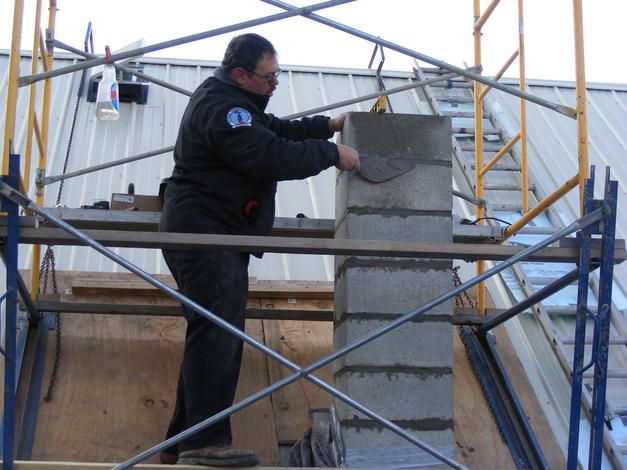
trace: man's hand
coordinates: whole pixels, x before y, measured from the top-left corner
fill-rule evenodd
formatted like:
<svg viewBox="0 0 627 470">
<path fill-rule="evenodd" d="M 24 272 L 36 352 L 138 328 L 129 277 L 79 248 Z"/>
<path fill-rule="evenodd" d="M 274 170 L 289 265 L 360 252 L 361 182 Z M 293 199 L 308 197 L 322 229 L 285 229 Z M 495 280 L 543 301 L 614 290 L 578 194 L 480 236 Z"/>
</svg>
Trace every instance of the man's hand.
<svg viewBox="0 0 627 470">
<path fill-rule="evenodd" d="M 342 114 L 336 117 L 329 120 L 328 123 L 329 130 L 332 132 L 338 132 L 342 130 L 343 128 L 344 123 L 348 114 L 346 113 L 342 113 Z"/>
<path fill-rule="evenodd" d="M 339 154 L 339 158 L 338 162 L 335 166 L 340 170 L 347 171 L 351 171 L 358 170 L 360 166 L 359 155 L 355 150 L 348 146 L 340 144 L 337 144 Z"/>
</svg>

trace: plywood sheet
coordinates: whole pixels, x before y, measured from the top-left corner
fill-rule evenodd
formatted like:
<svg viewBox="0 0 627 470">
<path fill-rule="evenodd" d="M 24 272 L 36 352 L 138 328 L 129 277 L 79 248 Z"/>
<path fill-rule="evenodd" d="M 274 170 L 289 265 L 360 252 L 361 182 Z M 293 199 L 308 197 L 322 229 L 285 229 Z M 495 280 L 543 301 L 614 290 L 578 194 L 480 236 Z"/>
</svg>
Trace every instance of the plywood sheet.
<svg viewBox="0 0 627 470">
<path fill-rule="evenodd" d="M 122 461 L 162 441 L 174 404 L 174 393 L 182 349 L 181 342 L 184 330 L 184 320 L 175 318 L 125 317 L 62 314 L 62 354 L 52 401 L 40 401 L 32 454 L 33 460 L 54 460 L 108 462 Z M 49 347 L 46 361 L 45 384 L 48 380 L 54 360 L 54 347 Z"/>
<path fill-rule="evenodd" d="M 136 316 L 62 314 L 62 349 L 60 365 L 52 402 L 40 401 L 32 455 L 33 460 L 119 462 L 162 441 L 173 409 L 177 376 L 182 354 L 185 323 L 183 318 Z M 274 465 L 279 461 L 271 398 L 267 397 L 233 416 L 234 444 L 255 449 L 264 465 Z M 269 385 L 267 360 L 264 355 L 245 346 L 237 400 Z M 107 277 L 93 272 L 88 276 L 64 273 L 59 275 L 59 289 L 63 296 L 73 296 L 68 291 L 72 278 L 81 277 L 98 280 Z M 54 332 L 51 331 L 44 378 L 44 390 L 48 382 L 54 358 Z M 248 320 L 247 332 L 260 341 L 264 341 L 263 322 Z M 140 304 L 147 301 L 147 313 L 153 303 L 161 304 L 168 300 L 142 296 Z M 128 301 L 133 299 L 109 297 L 109 301 Z M 251 298 L 251 306 L 259 308 L 259 301 Z M 156 462 L 158 457 L 154 456 L 147 462 Z"/>
<path fill-rule="evenodd" d="M 264 325 L 268 346 L 302 367 L 308 365 L 320 358 L 331 353 L 333 337 L 332 330 L 332 323 L 317 322 L 264 320 Z M 311 425 L 309 410 L 316 408 L 330 408 L 332 401 L 330 395 L 305 379 L 301 379 L 281 389 L 273 394 L 273 404 L 277 430 L 278 442 L 282 444 L 291 444 L 298 440 Z M 268 363 L 271 381 L 275 382 L 292 374 L 289 370 L 271 359 Z M 331 366 L 329 365 L 317 371 L 315 375 L 326 382 L 332 384 L 332 375 Z"/>
</svg>

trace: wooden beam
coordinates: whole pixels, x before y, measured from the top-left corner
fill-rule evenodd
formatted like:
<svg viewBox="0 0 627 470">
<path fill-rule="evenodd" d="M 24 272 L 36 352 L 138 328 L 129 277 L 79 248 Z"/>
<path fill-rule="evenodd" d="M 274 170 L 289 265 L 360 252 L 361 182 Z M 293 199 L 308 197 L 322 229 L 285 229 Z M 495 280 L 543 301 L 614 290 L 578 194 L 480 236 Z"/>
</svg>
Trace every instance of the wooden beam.
<svg viewBox="0 0 627 470">
<path fill-rule="evenodd" d="M 75 227 L 82 229 L 91 229 L 157 231 L 160 216 L 160 212 L 127 211 L 65 208 L 46 208 L 47 211 Z M 312 238 L 333 238 L 335 227 L 335 219 L 300 218 L 276 217 L 274 221 L 272 232 L 272 236 L 306 236 Z M 41 221 L 40 226 L 53 227 L 48 221 Z"/>
<path fill-rule="evenodd" d="M 182 308 L 177 305 L 151 305 L 84 302 L 69 302 L 46 300 L 34 302 L 38 311 L 47 312 L 77 313 L 90 314 L 135 315 L 166 316 L 182 316 Z M 331 309 L 294 309 L 272 308 L 246 308 L 246 319 L 278 320 L 333 321 L 333 307 L 331 303 Z"/>
<path fill-rule="evenodd" d="M 283 298 L 306 299 L 333 299 L 333 281 L 313 281 L 309 282 L 301 281 L 255 281 L 249 283 L 248 298 Z M 153 285 L 141 279 L 128 280 L 124 279 L 117 280 L 113 279 L 83 279 L 73 279 L 71 283 L 72 294 L 83 295 L 97 294 L 118 295 L 156 295 L 161 291 Z M 162 277 L 160 281 L 174 289 L 178 289 L 173 279 L 169 276 L 167 280 Z"/>
<path fill-rule="evenodd" d="M 114 466 L 119 464 L 111 463 L 97 463 L 75 462 L 51 461 L 15 461 L 14 466 L 15 470 L 109 470 Z M 141 470 L 198 470 L 199 466 L 185 465 L 173 465 L 151 464 L 139 464 L 132 467 Z M 270 467 L 256 466 L 254 470 L 276 470 L 276 467 Z M 297 470 L 296 468 L 284 467 L 280 467 L 284 470 Z"/>
<path fill-rule="evenodd" d="M 47 208 L 48 211 L 78 229 L 95 229 L 157 232 L 160 213 L 156 212 L 127 211 L 61 208 Z M 324 238 L 334 238 L 335 224 L 334 219 L 287 218 L 277 216 L 270 236 L 291 237 Z M 503 239 L 504 227 L 487 225 L 461 224 L 458 219 L 453 221 L 453 242 L 458 243 L 495 243 Z M 29 216 L 23 216 L 18 219 L 21 227 L 54 227 L 48 221 L 37 221 L 35 217 Z M 540 228 L 536 227 L 525 227 L 517 233 L 534 233 Z M 6 226 L 6 216 L 0 216 L 0 226 Z M 550 234 L 554 233 L 556 229 L 546 229 L 542 233 Z"/>
<path fill-rule="evenodd" d="M 472 244 L 454 244 L 420 243 L 407 241 L 330 239 L 244 236 L 205 234 L 115 231 L 101 230 L 84 230 L 85 235 L 106 246 L 114 247 L 161 248 L 185 250 L 224 250 L 239 251 L 314 254 L 432 258 L 441 259 L 460 259 L 468 261 L 487 260 L 505 260 L 523 251 L 525 247 L 506 245 Z M 82 243 L 65 231 L 57 228 L 37 227 L 21 227 L 20 232 L 20 243 L 33 244 L 68 245 L 82 245 Z M 575 247 L 551 247 L 540 250 L 525 261 L 575 262 L 579 261 L 579 250 Z M 627 258 L 623 241 L 617 240 L 614 256 L 616 265 Z M 0 238 L 6 237 L 7 227 L 0 227 Z M 592 258 L 600 257 L 600 250 L 593 247 Z"/>
</svg>

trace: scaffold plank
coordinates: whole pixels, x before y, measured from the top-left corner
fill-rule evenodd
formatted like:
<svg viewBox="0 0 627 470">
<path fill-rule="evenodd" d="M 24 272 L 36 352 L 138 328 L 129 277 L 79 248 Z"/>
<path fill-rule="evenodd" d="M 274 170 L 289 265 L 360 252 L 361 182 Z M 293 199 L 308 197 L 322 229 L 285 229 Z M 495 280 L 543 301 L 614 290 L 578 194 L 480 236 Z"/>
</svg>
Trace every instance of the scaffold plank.
<svg viewBox="0 0 627 470">
<path fill-rule="evenodd" d="M 507 245 L 473 244 L 454 244 L 419 243 L 408 241 L 328 239 L 204 234 L 118 231 L 110 230 L 84 230 L 85 235 L 106 246 L 114 247 L 161 248 L 189 250 L 207 250 L 216 249 L 237 251 L 343 255 L 410 257 L 421 257 L 441 259 L 461 259 L 466 261 L 487 260 L 505 260 L 523 251 L 527 247 Z M 62 229 L 42 227 L 21 227 L 20 232 L 20 242 L 28 244 L 81 245 L 80 241 Z M 526 261 L 577 262 L 579 255 L 577 246 L 545 248 L 528 257 Z M 616 263 L 624 261 L 627 257 L 623 240 L 617 240 L 614 256 Z M 0 238 L 6 237 L 7 227 L 0 227 Z M 593 247 L 592 257 L 600 257 L 600 249 Z"/>
</svg>

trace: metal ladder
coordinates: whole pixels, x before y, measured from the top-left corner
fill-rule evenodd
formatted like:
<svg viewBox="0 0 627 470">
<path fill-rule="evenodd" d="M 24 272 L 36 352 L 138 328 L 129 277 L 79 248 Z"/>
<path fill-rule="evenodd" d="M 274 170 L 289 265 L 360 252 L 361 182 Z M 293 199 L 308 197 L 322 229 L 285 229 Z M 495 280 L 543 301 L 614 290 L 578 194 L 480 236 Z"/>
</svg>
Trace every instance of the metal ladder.
<svg viewBox="0 0 627 470">
<path fill-rule="evenodd" d="M 473 195 L 475 162 L 473 90 L 468 81 L 461 79 L 448 82 L 446 87 L 425 87 L 424 93 L 433 114 L 452 117 L 454 174 L 458 185 L 462 181 L 466 183 L 462 191 Z M 611 430 L 615 426 L 627 429 L 627 320 L 613 303 L 609 347 L 609 359 L 604 441 L 606 451 L 617 467 L 627 466 L 627 445 L 616 440 Z M 533 314 L 555 354 L 561 368 L 568 378 L 572 376 L 577 288 L 573 285 L 565 289 L 562 295 L 555 296 L 533 307 Z M 521 182 L 520 158 L 518 147 L 514 146 L 495 166 L 491 171 L 498 173 L 496 178 L 488 172 L 485 185 L 486 216 L 512 222 L 520 217 L 521 205 L 515 201 L 520 200 Z M 513 267 L 508 283 L 518 301 L 528 296 L 573 269 L 575 265 L 538 263 L 522 263 Z M 484 106 L 484 160 L 488 161 L 512 136 L 508 135 L 487 102 Z M 536 235 L 518 235 L 509 243 L 533 243 L 550 231 L 563 227 L 564 223 L 554 207 L 550 208 L 532 222 L 538 226 Z M 590 420 L 589 412 L 592 399 L 592 382 L 591 371 L 584 374 L 582 402 Z M 533 180 L 533 174 L 530 170 L 529 185 L 529 204 L 531 209 L 543 197 L 542 190 Z M 418 79 L 428 78 L 446 73 L 438 69 L 421 69 L 417 62 L 415 72 Z M 589 305 L 595 305 L 599 291 L 598 276 L 592 275 L 590 281 L 592 293 L 589 297 Z M 592 326 L 589 322 L 587 331 L 586 344 L 590 345 Z"/>
</svg>

